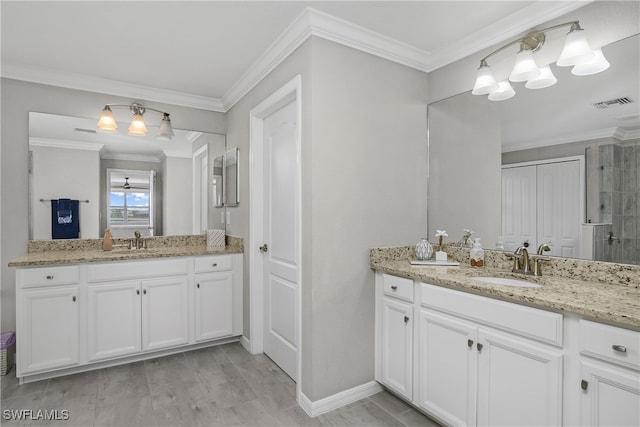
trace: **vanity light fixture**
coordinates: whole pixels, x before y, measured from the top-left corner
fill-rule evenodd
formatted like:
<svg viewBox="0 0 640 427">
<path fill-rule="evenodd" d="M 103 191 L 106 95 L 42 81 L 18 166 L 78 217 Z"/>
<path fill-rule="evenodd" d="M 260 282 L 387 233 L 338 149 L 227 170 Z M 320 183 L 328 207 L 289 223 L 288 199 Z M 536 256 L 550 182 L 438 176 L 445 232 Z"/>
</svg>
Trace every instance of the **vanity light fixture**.
<svg viewBox="0 0 640 427">
<path fill-rule="evenodd" d="M 143 116 L 147 110 L 154 111 L 164 115 L 160 124 L 159 131 L 156 137 L 157 139 L 166 141 L 170 140 L 174 135 L 171 125 L 171 121 L 168 113 L 152 108 L 146 107 L 139 103 L 134 103 L 129 105 L 125 104 L 106 104 L 103 110 L 97 125 L 99 132 L 110 133 L 116 133 L 118 128 L 112 112 L 111 107 L 128 107 L 133 116 L 128 131 L 128 135 L 139 136 L 145 136 L 148 132 Z"/>
<path fill-rule="evenodd" d="M 533 31 L 523 37 L 508 43 L 481 59 L 472 94 L 477 95 L 487 95 L 490 100 L 498 101 L 508 99 L 514 96 L 515 92 L 509 82 L 521 82 L 526 81 L 525 87 L 532 89 L 545 88 L 554 85 L 557 81 L 548 63 L 541 67 L 537 65 L 533 54 L 539 51 L 544 45 L 547 32 L 570 25 L 570 32 L 566 35 L 564 47 L 556 63 L 557 66 L 573 66 L 572 74 L 580 76 L 595 74 L 607 69 L 609 64 L 602 53 L 601 49 L 593 50 L 588 44 L 585 31 L 581 28 L 578 21 L 572 21 L 547 28 Z M 519 44 L 520 49 L 515 58 L 515 64 L 507 80 L 500 82 L 496 80 L 487 62 L 489 58 L 515 44 Z"/>
</svg>

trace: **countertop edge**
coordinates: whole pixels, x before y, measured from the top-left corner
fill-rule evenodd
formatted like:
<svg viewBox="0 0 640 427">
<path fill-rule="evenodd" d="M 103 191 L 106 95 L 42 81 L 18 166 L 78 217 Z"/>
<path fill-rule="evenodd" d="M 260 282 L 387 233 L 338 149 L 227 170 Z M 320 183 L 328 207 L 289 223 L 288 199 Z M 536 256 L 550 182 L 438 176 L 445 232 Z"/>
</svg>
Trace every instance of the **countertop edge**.
<svg viewBox="0 0 640 427">
<path fill-rule="evenodd" d="M 616 298 L 621 298 L 618 291 L 625 288 L 616 285 L 585 283 L 584 287 L 593 290 L 596 285 L 601 293 L 610 291 L 614 302 L 607 305 L 599 306 L 586 298 L 576 298 L 574 294 L 570 294 L 570 298 L 558 291 L 561 285 L 553 286 L 543 286 L 544 292 L 533 288 L 515 288 L 496 285 L 476 284 L 468 277 L 461 275 L 448 274 L 446 270 L 453 269 L 460 271 L 458 267 L 432 267 L 415 269 L 407 262 L 406 268 L 399 268 L 391 262 L 370 262 L 370 267 L 374 270 L 451 289 L 550 311 L 561 313 L 570 313 L 590 319 L 615 325 L 635 330 L 640 330 L 640 309 L 635 313 L 620 312 L 614 308 Z M 593 295 L 593 292 L 582 292 L 587 295 Z M 629 288 L 628 292 L 638 292 Z"/>
<path fill-rule="evenodd" d="M 9 261 L 8 267 L 33 267 L 59 265 L 86 263 L 109 262 L 174 257 L 215 255 L 243 253 L 245 248 L 239 246 L 213 247 L 206 247 L 194 246 L 192 247 L 181 247 L 154 249 L 149 249 L 121 251 L 111 251 L 93 250 L 83 251 L 79 250 L 75 251 L 58 251 L 30 253 Z"/>
</svg>

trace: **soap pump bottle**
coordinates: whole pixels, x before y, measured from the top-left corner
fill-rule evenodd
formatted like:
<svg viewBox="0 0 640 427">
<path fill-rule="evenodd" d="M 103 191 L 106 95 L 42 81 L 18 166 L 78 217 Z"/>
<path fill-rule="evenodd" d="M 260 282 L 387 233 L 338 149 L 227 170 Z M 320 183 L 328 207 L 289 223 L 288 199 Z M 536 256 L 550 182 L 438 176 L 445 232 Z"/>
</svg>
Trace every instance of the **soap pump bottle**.
<svg viewBox="0 0 640 427">
<path fill-rule="evenodd" d="M 480 238 L 475 238 L 474 241 L 473 246 L 470 251 L 470 262 L 471 266 L 476 267 L 484 267 L 484 250 L 483 250 L 480 242 Z"/>
<path fill-rule="evenodd" d="M 102 247 L 104 251 L 110 251 L 112 250 L 113 242 L 111 231 L 108 227 L 106 230 L 105 228 L 104 239 L 103 237 Z"/>
</svg>

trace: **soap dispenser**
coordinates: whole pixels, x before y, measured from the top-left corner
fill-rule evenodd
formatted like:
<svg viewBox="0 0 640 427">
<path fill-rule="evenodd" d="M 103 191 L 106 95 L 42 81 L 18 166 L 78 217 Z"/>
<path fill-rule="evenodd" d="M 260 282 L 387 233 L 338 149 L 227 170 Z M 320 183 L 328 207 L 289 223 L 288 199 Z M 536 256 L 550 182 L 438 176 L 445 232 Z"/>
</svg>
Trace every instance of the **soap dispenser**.
<svg viewBox="0 0 640 427">
<path fill-rule="evenodd" d="M 106 230 L 105 228 L 104 239 L 103 237 L 102 247 L 104 251 L 110 251 L 112 250 L 113 242 L 111 231 L 108 227 Z"/>
<path fill-rule="evenodd" d="M 472 249 L 470 251 L 470 262 L 471 266 L 476 267 L 484 267 L 484 250 L 483 250 L 480 242 L 480 238 L 475 238 Z"/>
</svg>

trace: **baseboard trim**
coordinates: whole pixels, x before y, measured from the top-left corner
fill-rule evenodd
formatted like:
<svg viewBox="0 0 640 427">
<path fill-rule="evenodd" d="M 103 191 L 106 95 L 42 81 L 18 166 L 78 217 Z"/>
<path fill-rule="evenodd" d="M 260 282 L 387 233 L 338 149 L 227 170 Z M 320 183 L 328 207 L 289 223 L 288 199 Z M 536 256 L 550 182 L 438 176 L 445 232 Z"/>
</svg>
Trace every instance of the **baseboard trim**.
<svg viewBox="0 0 640 427">
<path fill-rule="evenodd" d="M 242 335 L 239 341 L 240 343 L 247 351 L 248 352 L 252 354 L 251 351 L 251 343 L 249 339 L 246 336 Z"/>
<path fill-rule="evenodd" d="M 372 381 L 332 395 L 314 402 L 309 399 L 304 393 L 300 393 L 299 405 L 312 418 L 342 407 L 377 393 L 383 390 L 382 386 L 377 381 Z"/>
</svg>

